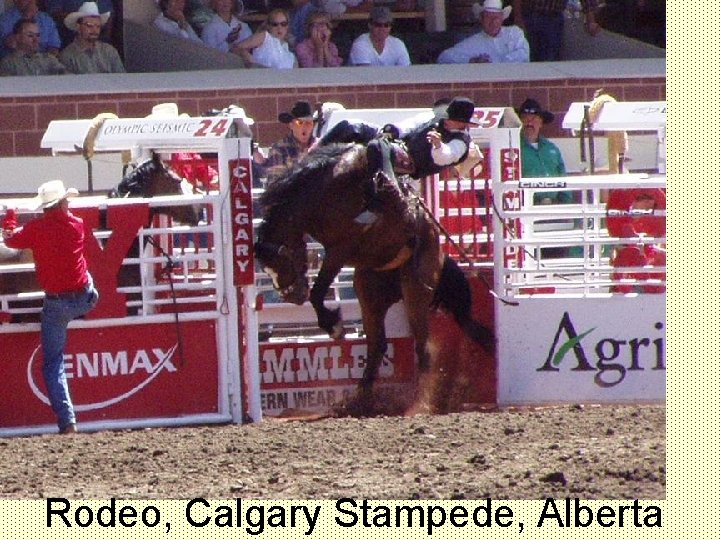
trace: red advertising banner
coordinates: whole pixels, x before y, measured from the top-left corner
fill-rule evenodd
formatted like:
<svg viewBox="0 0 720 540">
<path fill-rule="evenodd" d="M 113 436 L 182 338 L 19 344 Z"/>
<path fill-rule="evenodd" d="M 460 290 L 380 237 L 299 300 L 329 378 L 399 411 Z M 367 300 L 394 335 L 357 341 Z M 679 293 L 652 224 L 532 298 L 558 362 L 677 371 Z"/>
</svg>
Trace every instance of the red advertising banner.
<svg viewBox="0 0 720 540">
<path fill-rule="evenodd" d="M 363 374 L 367 353 L 367 345 L 365 339 L 348 339 L 341 341 L 327 341 L 272 343 L 260 343 L 261 404 L 265 415 L 275 416 L 288 409 L 299 409 L 316 412 L 326 412 L 334 404 L 346 397 L 355 389 Z M 388 340 L 388 350 L 378 371 L 378 384 L 412 385 L 415 374 L 415 356 L 412 338 L 393 338 Z"/>
<path fill-rule="evenodd" d="M 233 260 L 234 274 L 233 281 L 235 286 L 249 285 L 254 284 L 252 212 L 252 185 L 250 159 L 238 159 L 229 161 L 231 193 L 231 207 L 233 242 Z"/>
<path fill-rule="evenodd" d="M 215 321 L 182 322 L 180 339 L 174 323 L 136 325 L 120 327 L 70 329 L 65 353 L 65 369 L 79 422 L 106 420 L 174 417 L 219 412 L 218 383 L 218 360 Z M 55 424 L 55 417 L 50 408 L 42 373 L 42 355 L 39 332 L 0 334 L 0 376 L 6 384 L 6 391 L 0 393 L 0 428 Z"/>
</svg>

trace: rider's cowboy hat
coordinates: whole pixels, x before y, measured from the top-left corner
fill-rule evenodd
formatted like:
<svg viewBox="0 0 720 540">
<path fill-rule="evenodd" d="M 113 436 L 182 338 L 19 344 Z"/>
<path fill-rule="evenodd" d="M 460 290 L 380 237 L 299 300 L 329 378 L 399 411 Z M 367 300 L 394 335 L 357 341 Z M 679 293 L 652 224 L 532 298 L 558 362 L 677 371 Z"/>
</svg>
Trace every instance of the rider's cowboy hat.
<svg viewBox="0 0 720 540">
<path fill-rule="evenodd" d="M 297 101 L 289 112 L 283 112 L 279 114 L 278 119 L 281 123 L 287 124 L 291 122 L 295 119 L 308 119 L 313 120 L 313 111 L 309 102 L 305 101 Z"/>
<path fill-rule="evenodd" d="M 36 208 L 48 208 L 56 204 L 60 201 L 67 198 L 79 196 L 79 192 L 74 188 L 66 189 L 62 181 L 60 180 L 51 180 L 40 185 L 38 189 L 38 196 L 35 198 Z"/>
<path fill-rule="evenodd" d="M 451 100 L 447 107 L 445 115 L 446 119 L 464 123 L 470 126 L 478 126 L 479 124 L 473 121 L 472 118 L 475 109 L 475 105 L 473 101 L 464 97 L 458 97 Z"/>
<path fill-rule="evenodd" d="M 479 18 L 483 11 L 494 12 L 501 12 L 503 15 L 503 20 L 506 20 L 509 16 L 512 10 L 512 6 L 507 6 L 503 7 L 502 0 L 485 0 L 483 4 L 475 3 L 472 7 L 472 11 L 476 18 Z"/>
<path fill-rule="evenodd" d="M 110 12 L 99 13 L 98 7 L 95 2 L 84 2 L 78 9 L 78 11 L 70 13 L 65 17 L 64 22 L 66 27 L 73 31 L 77 31 L 78 24 L 78 20 L 87 17 L 99 17 L 100 19 L 101 25 L 105 25 L 110 17 Z"/>
<path fill-rule="evenodd" d="M 180 118 L 186 118 L 189 116 L 185 113 L 179 114 L 178 104 L 174 103 L 162 103 L 154 106 L 152 108 L 151 114 L 145 117 L 151 119 Z"/>
<path fill-rule="evenodd" d="M 544 125 L 553 122 L 554 118 L 554 114 L 546 110 L 543 110 L 539 102 L 533 99 L 529 98 L 525 100 L 517 111 L 518 115 L 527 114 L 533 114 L 539 116 L 542 120 Z"/>
</svg>

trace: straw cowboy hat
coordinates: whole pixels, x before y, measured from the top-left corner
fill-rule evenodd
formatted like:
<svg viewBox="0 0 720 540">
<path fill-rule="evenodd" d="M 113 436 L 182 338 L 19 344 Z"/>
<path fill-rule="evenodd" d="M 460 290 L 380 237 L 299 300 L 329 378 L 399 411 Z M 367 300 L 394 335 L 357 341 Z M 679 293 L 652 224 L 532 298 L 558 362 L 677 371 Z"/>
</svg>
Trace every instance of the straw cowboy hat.
<svg viewBox="0 0 720 540">
<path fill-rule="evenodd" d="M 38 189 L 38 194 L 35 200 L 38 208 L 47 208 L 52 206 L 64 199 L 78 196 L 79 192 L 74 188 L 66 189 L 62 181 L 60 180 L 51 180 L 40 185 Z"/>
<path fill-rule="evenodd" d="M 185 113 L 180 114 L 177 103 L 161 103 L 153 106 L 151 113 L 145 118 L 154 119 L 183 118 L 189 117 L 189 115 Z"/>
<path fill-rule="evenodd" d="M 510 6 L 503 7 L 502 0 L 485 0 L 483 4 L 475 3 L 472 7 L 472 11 L 476 18 L 479 18 L 483 11 L 494 12 L 503 12 L 503 20 L 506 20 L 509 16 L 513 8 Z"/>
<path fill-rule="evenodd" d="M 105 25 L 110 17 L 110 12 L 99 13 L 98 7 L 95 2 L 84 2 L 78 9 L 78 11 L 70 13 L 65 17 L 64 22 L 66 27 L 73 31 L 77 31 L 78 24 L 78 20 L 87 17 L 100 17 L 101 25 Z"/>
</svg>

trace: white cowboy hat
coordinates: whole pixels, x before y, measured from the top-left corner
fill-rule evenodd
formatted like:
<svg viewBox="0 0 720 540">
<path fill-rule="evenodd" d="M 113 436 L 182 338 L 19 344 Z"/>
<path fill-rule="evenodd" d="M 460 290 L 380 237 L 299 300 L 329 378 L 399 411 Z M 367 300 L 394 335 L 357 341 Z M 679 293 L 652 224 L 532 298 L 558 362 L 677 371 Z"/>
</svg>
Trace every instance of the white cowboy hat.
<svg viewBox="0 0 720 540">
<path fill-rule="evenodd" d="M 36 208 L 47 208 L 66 198 L 75 197 L 79 195 L 78 189 L 72 188 L 66 189 L 62 181 L 60 180 L 51 180 L 40 185 L 38 189 L 38 196 L 35 198 Z"/>
<path fill-rule="evenodd" d="M 162 103 L 154 106 L 153 107 L 151 112 L 152 113 L 145 118 L 154 119 L 179 118 L 186 118 L 190 116 L 185 113 L 179 114 L 178 104 L 174 103 Z"/>
<path fill-rule="evenodd" d="M 475 17 L 478 19 L 483 11 L 494 12 L 503 12 L 503 20 L 506 20 L 509 16 L 513 8 L 510 6 L 503 7 L 502 0 L 484 0 L 483 4 L 476 3 L 472 6 L 472 10 Z"/>
<path fill-rule="evenodd" d="M 78 11 L 70 13 L 65 17 L 64 22 L 66 27 L 73 31 L 77 31 L 78 24 L 78 20 L 85 17 L 100 17 L 101 25 L 105 25 L 110 17 L 110 12 L 100 13 L 99 12 L 96 2 L 84 2 L 78 9 Z"/>
</svg>

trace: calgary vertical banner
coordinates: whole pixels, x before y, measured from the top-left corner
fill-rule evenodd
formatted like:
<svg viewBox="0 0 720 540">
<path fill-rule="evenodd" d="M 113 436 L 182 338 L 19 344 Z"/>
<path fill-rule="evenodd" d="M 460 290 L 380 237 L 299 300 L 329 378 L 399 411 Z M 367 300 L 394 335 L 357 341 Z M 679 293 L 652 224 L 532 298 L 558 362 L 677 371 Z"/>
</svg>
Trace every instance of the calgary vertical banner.
<svg viewBox="0 0 720 540">
<path fill-rule="evenodd" d="M 254 284 L 252 214 L 252 183 L 250 163 L 249 159 L 238 159 L 229 161 L 231 196 L 232 229 L 233 237 L 233 263 L 234 269 L 233 282 L 235 286 Z"/>
</svg>

